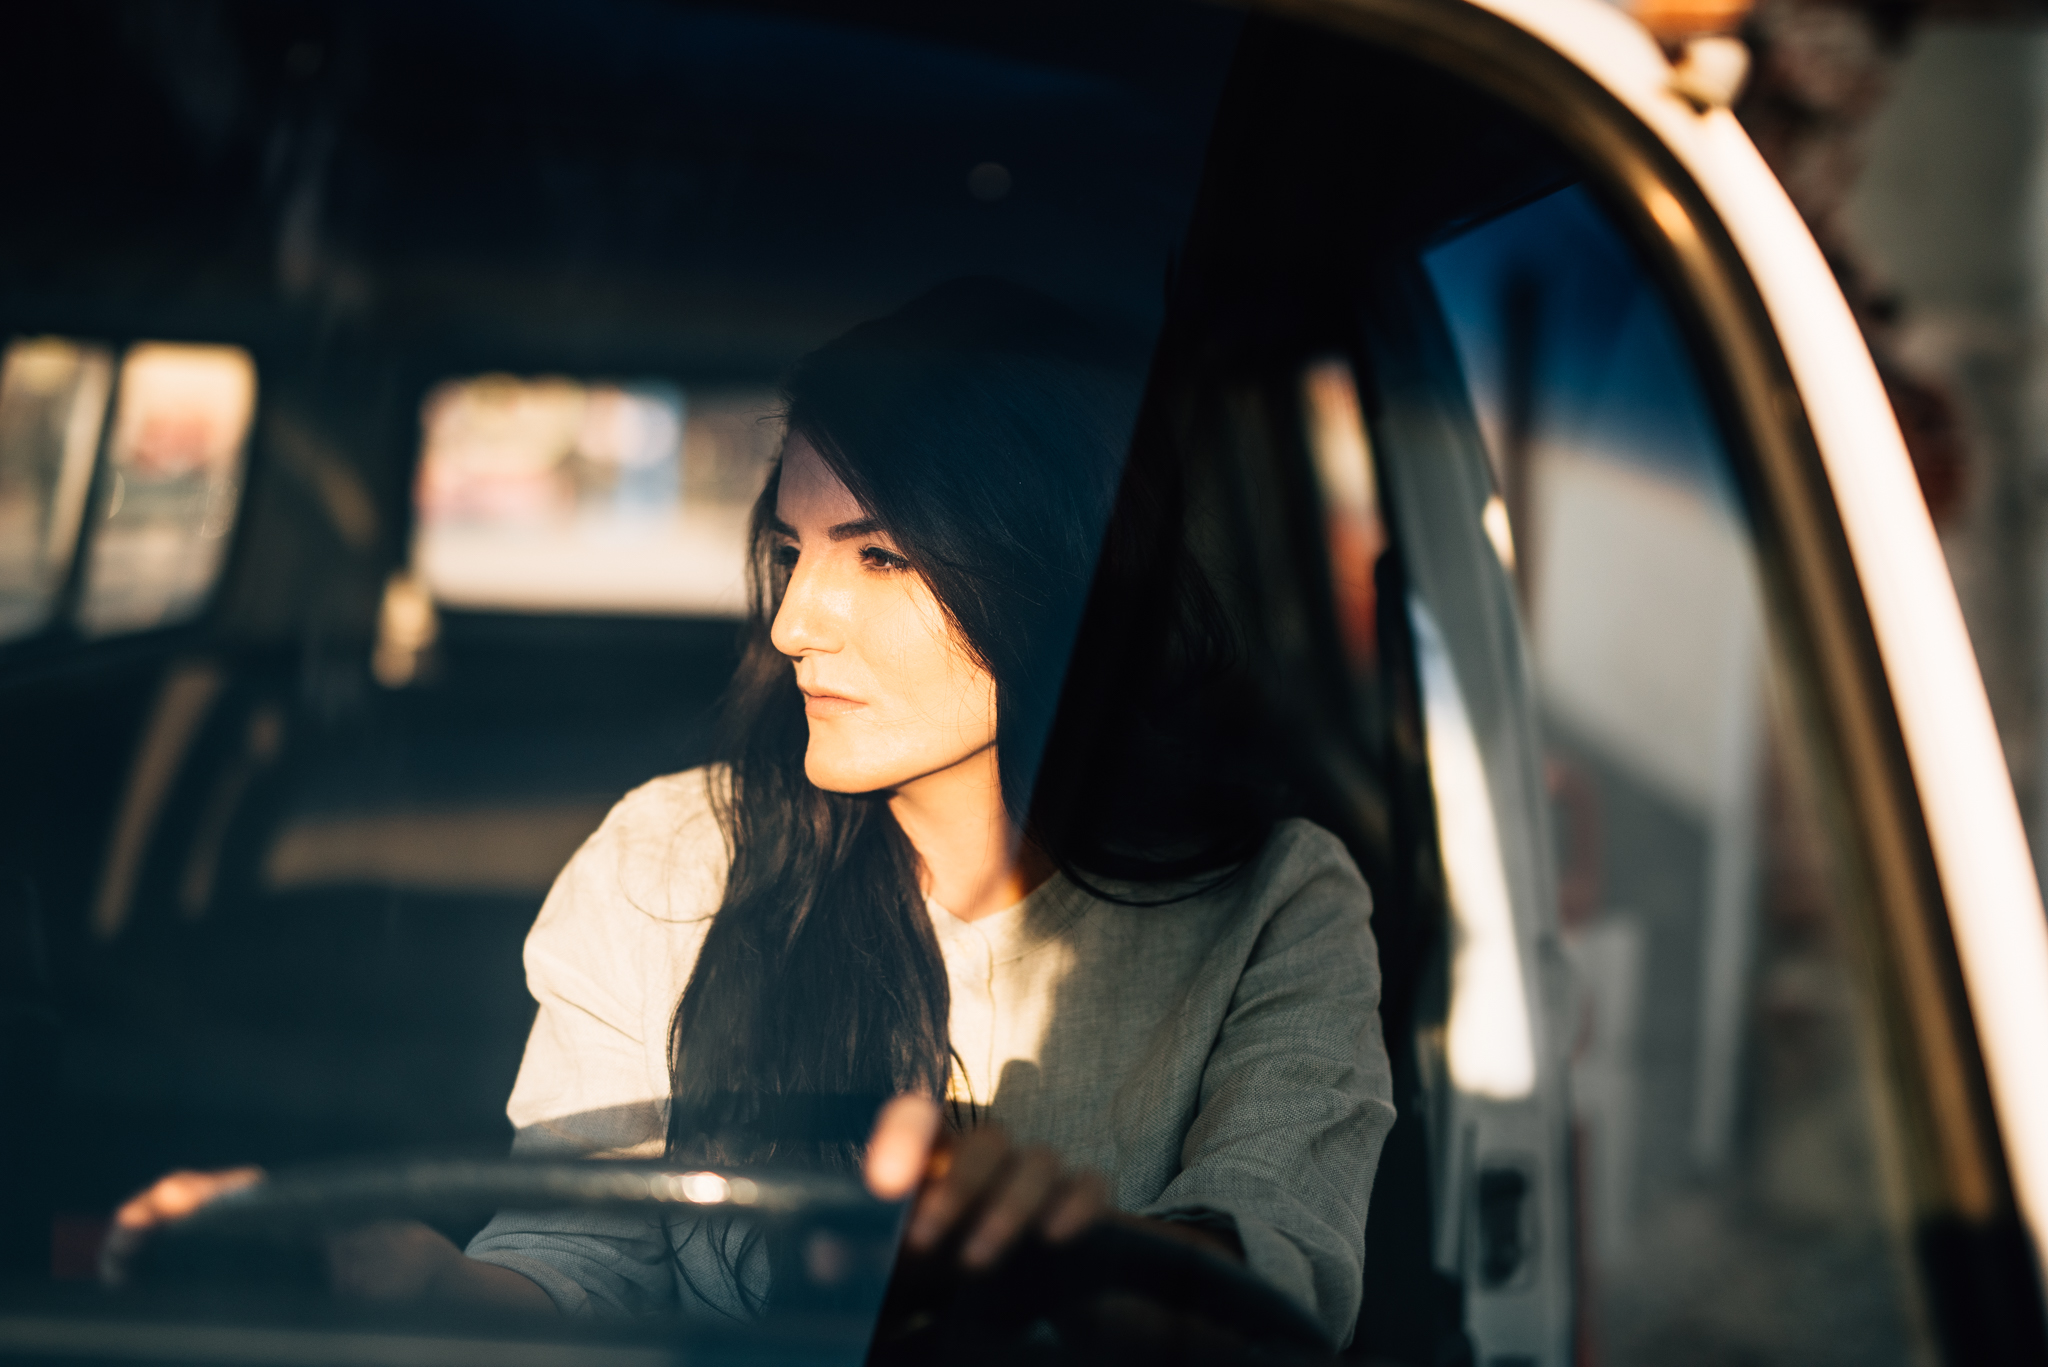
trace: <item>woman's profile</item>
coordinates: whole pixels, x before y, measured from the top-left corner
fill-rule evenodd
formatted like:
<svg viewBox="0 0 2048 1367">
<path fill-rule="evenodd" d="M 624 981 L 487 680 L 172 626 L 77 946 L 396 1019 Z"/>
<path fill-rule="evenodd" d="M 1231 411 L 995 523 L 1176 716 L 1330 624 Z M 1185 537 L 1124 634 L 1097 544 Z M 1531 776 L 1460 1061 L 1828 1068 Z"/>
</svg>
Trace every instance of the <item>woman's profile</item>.
<svg viewBox="0 0 2048 1367">
<path fill-rule="evenodd" d="M 528 984 L 540 1007 L 510 1101 L 517 1153 L 861 1167 L 878 1193 L 915 1195 L 906 1250 L 988 1269 L 1027 1231 L 1058 1244 L 1099 1219 L 1143 1221 L 1236 1259 L 1300 1303 L 1341 1342 L 1357 1313 L 1370 1182 L 1392 1115 L 1367 888 L 1336 838 L 1282 811 L 1248 767 L 1204 750 L 1228 725 L 1203 683 L 1229 651 L 1213 637 L 1198 576 L 1180 564 L 1164 575 L 1146 531 L 1172 519 L 1171 501 L 1124 467 L 1137 397 L 1122 357 L 1082 320 L 1043 296 L 989 279 L 948 284 L 813 351 L 788 377 L 785 443 L 752 520 L 752 613 L 711 765 L 655 780 L 624 798 L 561 873 L 526 942 Z M 360 1294 L 532 1303 L 569 1313 L 635 1312 L 700 1301 L 719 1313 L 749 1314 L 763 1278 L 752 1246 L 720 1234 L 506 1213 L 461 1251 L 422 1227 L 382 1227 L 337 1243 L 337 1281 Z M 1157 585 L 1155 667 L 1127 681 L 1090 654 L 1130 586 Z M 132 1232 L 177 1213 L 246 1174 L 174 1175 L 132 1202 L 117 1223 Z"/>
</svg>

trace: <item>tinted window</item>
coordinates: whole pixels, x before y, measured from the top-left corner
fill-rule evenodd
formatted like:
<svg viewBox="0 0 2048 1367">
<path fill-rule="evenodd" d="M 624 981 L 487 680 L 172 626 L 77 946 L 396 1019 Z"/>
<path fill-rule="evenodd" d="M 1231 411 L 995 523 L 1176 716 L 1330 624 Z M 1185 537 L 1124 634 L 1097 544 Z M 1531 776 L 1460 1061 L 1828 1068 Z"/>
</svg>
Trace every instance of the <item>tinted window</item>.
<svg viewBox="0 0 2048 1367">
<path fill-rule="evenodd" d="M 117 336 L 230 338 L 234 345 L 134 347 L 104 358 L 76 621 L 94 639 L 198 622 L 172 635 L 59 662 L 83 683 L 21 683 L 51 737 L 1 855 L 33 894 L 8 903 L 51 948 L 38 991 L 92 1003 L 38 1039 L 33 1105 L 49 1122 L 19 1135 L 54 1177 L 5 1232 L 10 1267 L 88 1277 L 98 1229 L 115 1202 L 163 1169 L 251 1159 L 277 1168 L 392 1152 L 503 1156 L 512 1135 L 506 1109 L 537 1012 L 521 948 L 562 868 L 622 797 L 714 756 L 716 704 L 734 677 L 751 543 L 748 519 L 782 441 L 791 365 L 859 324 L 886 316 L 948 281 L 998 281 L 1073 313 L 1089 338 L 1090 504 L 1041 576 L 996 585 L 1012 601 L 1064 585 L 1041 649 L 1026 652 L 1050 713 L 1156 340 L 1240 21 L 1227 13 L 1150 9 L 1054 24 L 1014 16 L 821 16 L 794 7 L 316 7 L 285 16 L 261 4 L 115 22 L 105 13 L 50 21 L 49 49 L 67 55 L 35 89 L 90 88 L 117 106 L 40 159 L 0 219 L 0 239 L 54 250 L 42 316 L 118 317 Z M 876 1289 L 859 1230 L 806 1228 L 776 1250 L 789 1304 L 820 1313 L 789 1330 L 858 1354 Z M 39 472 L 84 380 L 36 379 Z M 970 1114 L 1002 1086 L 1029 1099 L 1029 1074 L 979 1056 L 955 1099 Z M 964 442 L 955 454 L 998 470 L 1011 453 Z M 668 1026 L 651 1018 L 631 1032 L 662 1056 Z M 841 1287 L 840 1300 L 798 1306 L 799 1287 Z M 759 1189 L 692 1182 L 682 1200 Z M 466 1240 L 480 1212 L 439 1213 Z"/>
<path fill-rule="evenodd" d="M 1556 851 L 1558 919 L 1573 981 L 1566 1025 L 1591 1327 L 1607 1360 L 1909 1361 L 1915 1351 L 1883 1166 L 1888 1120 L 1871 1077 L 1853 936 L 1815 757 L 1814 717 L 1793 704 L 1761 599 L 1757 543 L 1698 373 L 1663 301 L 1595 201 L 1579 189 L 1559 192 L 1431 252 L 1427 266 L 1453 334 L 1498 487 L 1513 515 L 1515 583 L 1527 624 Z"/>
</svg>

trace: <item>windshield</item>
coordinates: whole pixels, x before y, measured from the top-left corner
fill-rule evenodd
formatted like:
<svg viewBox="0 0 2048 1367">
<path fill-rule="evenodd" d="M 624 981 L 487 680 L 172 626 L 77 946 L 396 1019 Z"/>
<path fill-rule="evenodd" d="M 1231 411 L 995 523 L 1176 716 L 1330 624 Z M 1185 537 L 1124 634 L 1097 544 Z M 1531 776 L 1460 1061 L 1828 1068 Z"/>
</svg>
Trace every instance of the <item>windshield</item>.
<svg viewBox="0 0 2048 1367">
<path fill-rule="evenodd" d="M 278 1295 L 369 1296 L 342 1242 L 309 1253 L 308 1229 L 405 1216 L 481 1265 L 516 1273 L 567 1320 L 680 1319 L 713 1336 L 740 1328 L 866 1350 L 903 1221 L 863 1168 L 880 1106 L 906 1092 L 941 1104 L 947 1135 L 1012 1132 L 1106 1189 L 1093 1199 L 1272 1263 L 1239 1151 L 1280 1155 L 1249 1116 L 1211 1110 L 1215 1177 L 1182 1153 L 1221 1022 L 1257 939 L 1233 919 L 1286 853 L 1256 779 L 1216 763 L 1229 648 L 1177 529 L 1146 512 L 1174 498 L 1167 466 L 1125 468 L 1240 26 L 1230 14 L 1158 8 L 1057 25 L 999 16 L 826 18 L 795 8 L 446 5 L 51 19 L 52 65 L 17 88 L 97 90 L 105 115 L 40 143 L 3 230 L 47 261 L 45 322 L 11 341 L 3 396 L 9 658 L 88 683 L 62 745 L 103 727 L 111 815 L 49 811 L 50 867 L 10 914 L 39 944 L 23 997 L 58 1003 L 64 1072 L 38 1084 L 47 1186 L 10 1257 L 62 1280 L 96 1274 L 108 1211 L 168 1171 L 265 1173 L 121 1274 L 138 1289 L 222 1280 Z M 1375 1093 L 1367 892 L 1340 843 L 1320 833 L 1296 856 L 1343 870 L 1344 1048 L 1368 1066 L 1301 1141 L 1341 1133 L 1349 1191 L 1307 1227 L 1329 1250 L 1284 1275 L 1313 1336 L 1349 1337 L 1370 1161 L 1390 1109 Z M 682 1176 L 628 1196 L 532 1190 L 470 1166 L 507 1157 L 527 1165 L 605 1158 Z M 1161 1023 L 1209 1017 L 1207 1044 L 1165 1042 Z M 1248 1042 L 1243 1086 L 1286 1089 Z M 414 1176 L 395 1189 L 364 1174 L 396 1162 Z"/>
<path fill-rule="evenodd" d="M 1691 348 L 1589 169 L 1533 123 L 1425 63 L 1288 22 L 1171 3 L 1076 7 L 646 3 L 229 4 L 39 11 L 0 56 L 0 98 L 24 134 L 1 216 L 0 551 L 0 1062 L 0 1148 L 25 1174 L 0 1223 L 0 1359 L 45 1351 L 226 1361 L 425 1361 L 458 1339 L 480 1360 L 972 1360 L 1020 1354 L 1519 1364 L 1648 1360 L 1711 1320 L 1711 1357 L 1807 1361 L 1908 1332 L 1882 1178 L 1884 1071 L 1862 1035 L 1899 1026 L 1840 951 L 1865 914 L 1827 839 L 1826 697 L 1782 708 L 1742 442 L 1713 405 L 1720 359 Z M 1717 1271 L 1739 1255 L 1790 1290 L 1725 1292 Z"/>
</svg>

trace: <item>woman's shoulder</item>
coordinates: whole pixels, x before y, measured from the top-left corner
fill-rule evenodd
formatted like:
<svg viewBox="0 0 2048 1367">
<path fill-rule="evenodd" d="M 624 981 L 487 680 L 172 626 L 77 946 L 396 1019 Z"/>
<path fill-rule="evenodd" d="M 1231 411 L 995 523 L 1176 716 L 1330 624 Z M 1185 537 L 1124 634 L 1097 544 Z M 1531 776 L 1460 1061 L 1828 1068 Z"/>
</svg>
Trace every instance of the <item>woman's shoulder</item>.
<svg viewBox="0 0 2048 1367">
<path fill-rule="evenodd" d="M 1310 982 L 1345 983 L 1370 995 L 1377 993 L 1377 949 L 1371 926 L 1373 906 L 1371 892 L 1348 849 L 1335 834 L 1307 819 L 1288 819 L 1277 824 L 1258 853 L 1239 871 L 1237 933 L 1249 941 L 1248 961 L 1265 964 L 1299 986 Z"/>
<path fill-rule="evenodd" d="M 1276 822 L 1256 850 L 1241 863 L 1183 882 L 1148 883 L 1117 880 L 1083 880 L 1069 896 L 1084 913 L 1106 906 L 1171 909 L 1192 935 L 1198 923 L 1231 933 L 1257 937 L 1269 922 L 1282 917 L 1296 924 L 1316 923 L 1335 929 L 1368 925 L 1372 912 L 1372 894 L 1345 844 L 1329 830 L 1307 819 L 1291 818 Z M 1105 928 L 1126 924 L 1130 918 L 1113 916 L 1102 922 Z"/>
<path fill-rule="evenodd" d="M 1339 913 L 1350 913 L 1369 920 L 1372 907 L 1371 893 L 1348 848 L 1334 833 L 1306 818 L 1290 818 L 1278 822 L 1243 871 L 1240 879 L 1247 895 L 1270 911 L 1306 900 Z"/>
<path fill-rule="evenodd" d="M 725 772 L 721 766 L 702 766 L 647 781 L 621 798 L 563 871 L 557 890 L 568 890 L 580 901 L 594 901 L 608 909 L 644 915 L 658 921 L 698 920 L 712 915 L 721 899 L 730 856 L 719 808 Z"/>
<path fill-rule="evenodd" d="M 1194 903 L 1235 911 L 1250 905 L 1271 911 L 1311 888 L 1370 912 L 1371 895 L 1345 843 L 1329 830 L 1305 818 L 1285 818 L 1274 823 L 1247 859 L 1184 880 L 1149 881 L 1090 877 L 1081 880 L 1074 896 L 1086 904 L 1181 907 Z"/>
<path fill-rule="evenodd" d="M 624 1106 L 611 1119 L 637 1125 L 647 1098 L 666 1095 L 665 1026 L 722 897 L 726 863 L 715 794 L 719 772 L 695 769 L 644 783 L 621 799 L 558 875 L 525 942 L 524 959 L 529 991 L 542 1007 L 508 1111 L 522 1128 L 550 1118 L 577 1117 L 582 1139 L 594 1139 L 587 1113 Z"/>
<path fill-rule="evenodd" d="M 627 793 L 611 808 L 600 830 L 611 830 L 614 839 L 637 841 L 666 838 L 679 831 L 701 834 L 705 827 L 716 833 L 717 811 L 726 772 L 723 765 L 704 765 L 651 779 Z"/>
</svg>

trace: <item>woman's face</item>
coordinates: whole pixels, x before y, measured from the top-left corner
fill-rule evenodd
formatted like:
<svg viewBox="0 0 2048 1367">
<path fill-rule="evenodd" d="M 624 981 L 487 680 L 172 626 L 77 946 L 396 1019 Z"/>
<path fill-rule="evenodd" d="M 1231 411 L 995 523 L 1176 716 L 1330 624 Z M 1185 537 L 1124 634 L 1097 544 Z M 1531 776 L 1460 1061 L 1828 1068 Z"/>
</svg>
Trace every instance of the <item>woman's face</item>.
<svg viewBox="0 0 2048 1367">
<path fill-rule="evenodd" d="M 775 647 L 793 660 L 809 723 L 806 775 L 820 788 L 845 794 L 893 790 L 988 754 L 996 742 L 994 681 L 972 656 L 922 577 L 805 439 L 794 434 L 785 447 L 776 506 L 777 557 L 789 572 L 788 584 L 770 634 Z"/>
</svg>

